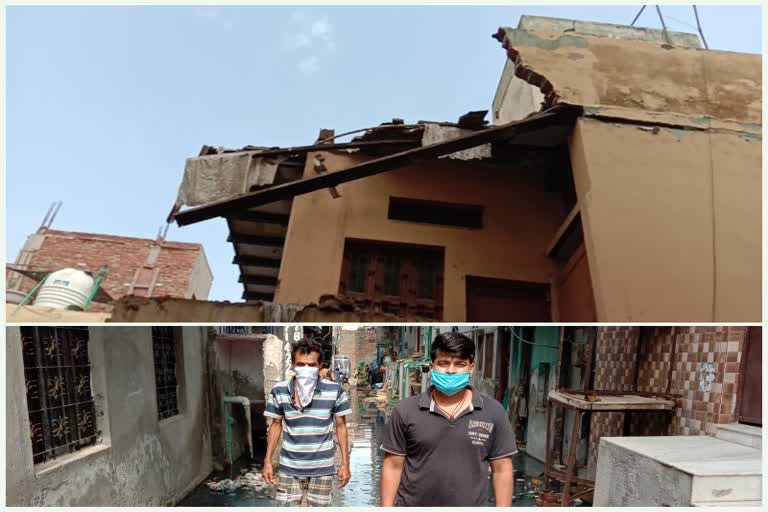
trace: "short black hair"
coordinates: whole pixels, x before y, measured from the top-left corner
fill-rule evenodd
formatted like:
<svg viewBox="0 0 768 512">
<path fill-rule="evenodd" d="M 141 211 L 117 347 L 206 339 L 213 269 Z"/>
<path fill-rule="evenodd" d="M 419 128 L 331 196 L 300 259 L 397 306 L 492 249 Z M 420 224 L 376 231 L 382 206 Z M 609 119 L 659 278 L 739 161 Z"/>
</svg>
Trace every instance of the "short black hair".
<svg viewBox="0 0 768 512">
<path fill-rule="evenodd" d="M 475 345 L 472 339 L 462 334 L 455 332 L 442 333 L 435 337 L 431 346 L 430 358 L 433 363 L 439 353 L 450 355 L 463 359 L 469 359 L 470 363 L 474 362 L 475 354 Z"/>
<path fill-rule="evenodd" d="M 292 362 L 295 361 L 296 354 L 309 354 L 315 351 L 318 355 L 318 361 L 322 363 L 322 349 L 320 344 L 314 340 L 307 338 L 303 338 L 292 345 L 292 350 L 291 354 Z"/>
</svg>

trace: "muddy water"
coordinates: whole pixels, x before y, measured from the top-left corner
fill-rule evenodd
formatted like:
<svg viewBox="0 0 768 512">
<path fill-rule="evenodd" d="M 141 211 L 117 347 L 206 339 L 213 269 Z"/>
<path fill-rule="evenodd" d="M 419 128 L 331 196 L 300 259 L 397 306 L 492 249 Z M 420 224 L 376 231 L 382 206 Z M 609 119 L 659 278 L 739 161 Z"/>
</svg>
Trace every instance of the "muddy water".
<svg viewBox="0 0 768 512">
<path fill-rule="evenodd" d="M 354 411 L 347 418 L 349 436 L 351 480 L 343 489 L 334 488 L 331 506 L 358 507 L 378 506 L 380 501 L 379 489 L 383 459 L 383 453 L 379 448 L 383 440 L 387 420 L 391 411 L 391 406 L 381 402 L 366 400 L 368 394 L 351 390 L 350 397 Z M 180 502 L 178 506 L 239 506 L 262 507 L 277 506 L 270 492 L 244 488 L 228 492 L 214 492 L 202 484 Z M 543 472 L 543 464 L 519 452 L 514 459 L 516 477 L 514 506 L 535 506 L 535 498 L 531 486 L 531 480 Z M 206 480 L 229 478 L 240 474 L 241 469 L 260 471 L 265 449 L 265 440 L 254 445 L 256 465 L 243 458 L 235 464 L 232 469 L 214 473 Z M 487 505 L 492 506 L 494 502 L 492 490 Z M 336 459 L 339 464 L 342 458 L 337 449 Z"/>
</svg>

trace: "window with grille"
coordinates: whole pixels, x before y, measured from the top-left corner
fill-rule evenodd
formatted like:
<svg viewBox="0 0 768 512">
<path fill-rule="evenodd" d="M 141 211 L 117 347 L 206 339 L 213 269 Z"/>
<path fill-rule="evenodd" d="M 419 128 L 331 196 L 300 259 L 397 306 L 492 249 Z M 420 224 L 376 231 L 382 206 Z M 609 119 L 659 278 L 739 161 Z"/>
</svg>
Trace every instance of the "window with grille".
<svg viewBox="0 0 768 512">
<path fill-rule="evenodd" d="M 97 442 L 99 434 L 96 428 L 95 408 L 91 380 L 91 369 L 88 351 L 88 327 L 21 327 L 22 349 L 33 458 L 35 464 L 43 463 L 59 456 L 74 452 Z"/>
<path fill-rule="evenodd" d="M 172 327 L 152 327 L 153 354 L 155 371 L 158 416 L 160 420 L 179 414 L 179 385 L 177 368 L 178 344 L 177 330 Z"/>
<path fill-rule="evenodd" d="M 340 293 L 353 299 L 363 308 L 380 308 L 381 311 L 402 316 L 418 316 L 437 320 L 442 319 L 444 251 L 443 247 L 434 247 L 353 240 L 346 240 L 340 286 Z"/>
</svg>

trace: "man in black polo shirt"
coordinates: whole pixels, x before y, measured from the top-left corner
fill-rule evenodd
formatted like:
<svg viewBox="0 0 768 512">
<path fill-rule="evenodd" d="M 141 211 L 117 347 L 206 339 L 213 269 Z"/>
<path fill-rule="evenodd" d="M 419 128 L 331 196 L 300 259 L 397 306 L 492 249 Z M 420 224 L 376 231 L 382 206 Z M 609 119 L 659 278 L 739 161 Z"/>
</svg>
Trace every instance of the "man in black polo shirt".
<svg viewBox="0 0 768 512">
<path fill-rule="evenodd" d="M 474 367 L 475 346 L 472 340 L 459 333 L 445 333 L 437 336 L 432 344 L 430 365 L 432 385 L 427 392 L 407 398 L 396 405 L 391 414 L 382 448 L 386 453 L 382 472 L 381 489 L 381 506 L 486 506 L 489 497 L 488 468 L 491 467 L 496 506 L 511 506 L 514 481 L 512 456 L 517 450 L 514 433 L 503 407 L 498 401 L 472 390 L 470 380 Z"/>
</svg>

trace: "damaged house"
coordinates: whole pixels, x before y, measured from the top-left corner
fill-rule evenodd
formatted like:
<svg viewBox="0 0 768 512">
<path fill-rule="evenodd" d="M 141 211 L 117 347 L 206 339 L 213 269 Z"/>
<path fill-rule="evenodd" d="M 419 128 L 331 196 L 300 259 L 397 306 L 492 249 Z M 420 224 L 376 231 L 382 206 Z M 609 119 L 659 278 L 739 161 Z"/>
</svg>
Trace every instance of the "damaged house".
<svg viewBox="0 0 768 512">
<path fill-rule="evenodd" d="M 753 321 L 760 320 L 761 56 L 702 49 L 696 35 L 594 23 L 524 16 L 517 29 L 501 28 L 496 35 L 508 57 L 493 102 L 492 125 L 484 120 L 485 112 L 470 112 L 451 123 L 394 121 L 343 135 L 323 129 L 314 145 L 288 148 L 245 147 L 237 151 L 205 146 L 199 156 L 188 160 L 178 199 L 169 217 L 182 226 L 217 217 L 226 218 L 246 302 L 330 306 L 338 310 L 387 315 L 391 319 L 425 319 L 455 321 L 600 321 Z"/>
</svg>

